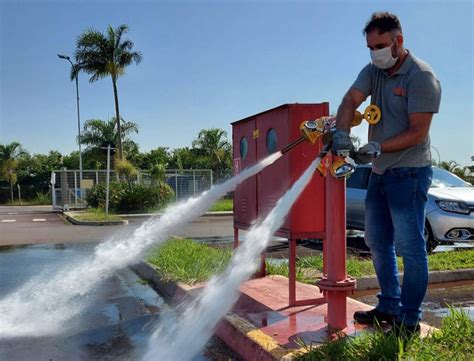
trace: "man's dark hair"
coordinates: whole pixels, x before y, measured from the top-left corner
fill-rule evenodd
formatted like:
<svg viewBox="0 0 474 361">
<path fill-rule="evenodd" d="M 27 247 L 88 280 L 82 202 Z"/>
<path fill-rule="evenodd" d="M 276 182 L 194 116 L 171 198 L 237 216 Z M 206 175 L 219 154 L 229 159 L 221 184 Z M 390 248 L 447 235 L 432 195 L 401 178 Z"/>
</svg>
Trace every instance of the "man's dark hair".
<svg viewBox="0 0 474 361">
<path fill-rule="evenodd" d="M 380 34 L 387 32 L 392 32 L 398 30 L 401 34 L 402 28 L 400 22 L 397 16 L 388 12 L 376 12 L 372 14 L 371 19 L 367 23 L 363 31 L 363 34 L 366 35 L 373 30 L 377 29 Z"/>
</svg>

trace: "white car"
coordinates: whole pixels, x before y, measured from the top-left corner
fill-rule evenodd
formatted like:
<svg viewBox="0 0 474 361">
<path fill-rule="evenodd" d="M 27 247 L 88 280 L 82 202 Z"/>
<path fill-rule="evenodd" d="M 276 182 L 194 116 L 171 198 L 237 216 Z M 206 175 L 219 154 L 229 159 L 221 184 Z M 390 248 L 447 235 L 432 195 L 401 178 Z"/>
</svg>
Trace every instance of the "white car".
<svg viewBox="0 0 474 361">
<path fill-rule="evenodd" d="M 433 181 L 428 193 L 428 201 L 426 215 L 425 237 L 427 242 L 427 250 L 432 251 L 439 243 L 450 244 L 457 242 L 474 242 L 474 187 L 448 171 L 433 166 Z M 368 182 L 371 171 L 371 165 L 362 165 L 357 167 L 354 173 L 347 181 L 346 199 L 347 203 L 347 229 L 365 230 L 365 200 Z"/>
</svg>

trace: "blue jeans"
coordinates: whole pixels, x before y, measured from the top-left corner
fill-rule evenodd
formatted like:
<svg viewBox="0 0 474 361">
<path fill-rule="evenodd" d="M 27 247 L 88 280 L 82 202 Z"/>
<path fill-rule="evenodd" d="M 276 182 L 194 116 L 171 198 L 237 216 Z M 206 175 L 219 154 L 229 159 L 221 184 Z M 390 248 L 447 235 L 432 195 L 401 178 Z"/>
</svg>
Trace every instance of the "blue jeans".
<svg viewBox="0 0 474 361">
<path fill-rule="evenodd" d="M 410 326 L 415 326 L 421 318 L 421 311 L 420 307 L 426 292 L 428 281 L 428 268 L 426 247 L 424 236 L 425 214 L 427 199 L 427 194 L 432 178 L 432 167 L 415 168 L 408 167 L 388 169 L 382 176 L 371 172 L 365 204 L 366 208 L 365 223 L 365 242 L 371 251 L 374 266 L 381 291 L 378 295 L 378 302 L 377 309 L 386 314 L 396 315 L 398 321 Z M 404 266 L 403 286 L 400 288 L 396 258 L 397 254 L 402 257 Z"/>
</svg>

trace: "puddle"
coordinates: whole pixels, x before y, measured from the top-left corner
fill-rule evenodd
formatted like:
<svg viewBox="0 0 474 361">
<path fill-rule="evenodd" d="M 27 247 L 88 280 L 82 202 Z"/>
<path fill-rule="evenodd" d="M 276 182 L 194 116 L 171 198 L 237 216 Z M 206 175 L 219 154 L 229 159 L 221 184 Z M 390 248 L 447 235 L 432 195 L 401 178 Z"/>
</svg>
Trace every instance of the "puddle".
<svg viewBox="0 0 474 361">
<path fill-rule="evenodd" d="M 87 296 L 88 306 L 78 317 L 71 320 L 67 329 L 53 336 L 36 336 L 0 337 L 0 359 L 19 360 L 102 360 L 139 360 L 148 344 L 149 336 L 165 314 L 174 311 L 152 288 L 127 267 L 118 271 Z M 87 257 L 94 251 L 94 245 L 42 245 L 2 247 L 0 254 L 0 294 L 5 296 L 32 277 L 45 270 L 53 276 L 59 268 L 82 257 Z M 232 360 L 236 359 L 231 351 L 215 339 L 212 339 L 195 359 L 200 361 L 223 360 Z"/>
</svg>

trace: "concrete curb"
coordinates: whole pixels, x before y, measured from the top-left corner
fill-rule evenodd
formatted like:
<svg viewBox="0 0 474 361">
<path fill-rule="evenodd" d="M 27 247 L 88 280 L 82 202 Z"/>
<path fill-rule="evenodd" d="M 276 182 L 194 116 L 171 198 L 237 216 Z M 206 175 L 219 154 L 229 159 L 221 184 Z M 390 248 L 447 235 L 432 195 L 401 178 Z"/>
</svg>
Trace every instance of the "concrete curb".
<svg viewBox="0 0 474 361">
<path fill-rule="evenodd" d="M 75 218 L 74 217 L 73 212 L 63 212 L 63 215 L 66 220 L 70 223 L 74 225 L 87 226 L 110 226 L 123 225 L 127 225 L 129 224 L 128 220 L 103 221 L 82 221 Z"/>
<path fill-rule="evenodd" d="M 274 361 L 279 360 L 294 360 L 295 356 L 299 354 L 300 350 L 288 350 L 278 345 L 273 339 L 262 332 L 245 320 L 230 311 L 218 324 L 214 333 L 219 338 L 246 360 Z M 156 269 L 151 265 L 145 262 L 131 266 L 132 270 L 140 277 L 150 282 L 152 287 L 173 303 L 179 303 L 186 299 L 190 301 L 196 298 L 200 291 L 200 287 L 204 284 L 198 284 L 191 286 L 178 282 L 168 281 L 164 280 L 160 271 Z M 245 349 L 239 348 L 243 339 L 250 346 Z"/>
<path fill-rule="evenodd" d="M 439 284 L 459 281 L 474 280 L 474 271 L 473 267 L 468 269 L 454 270 L 432 271 L 429 272 L 429 284 Z M 379 287 L 377 279 L 374 275 L 370 277 L 365 277 L 357 278 L 357 283 L 356 290 L 361 291 L 363 290 L 378 289 Z M 401 283 L 403 280 L 403 272 L 399 278 Z"/>
</svg>

